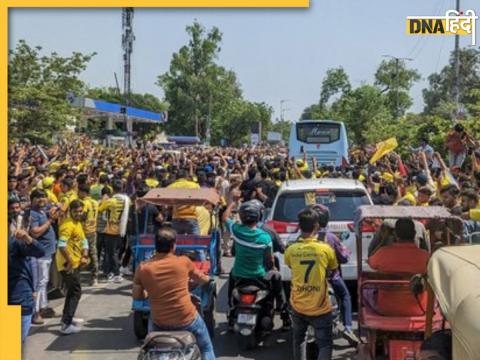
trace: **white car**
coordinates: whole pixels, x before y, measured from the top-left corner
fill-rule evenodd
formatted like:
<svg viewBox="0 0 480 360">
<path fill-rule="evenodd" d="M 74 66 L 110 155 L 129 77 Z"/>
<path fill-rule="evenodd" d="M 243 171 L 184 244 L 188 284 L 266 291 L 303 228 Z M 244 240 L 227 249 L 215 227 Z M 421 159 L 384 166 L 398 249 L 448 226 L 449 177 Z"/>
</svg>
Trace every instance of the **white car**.
<svg viewBox="0 0 480 360">
<path fill-rule="evenodd" d="M 297 219 L 297 214 L 308 205 L 313 203 L 322 204 L 328 207 L 330 211 L 330 219 L 327 231 L 335 233 L 338 237 L 352 252 L 350 261 L 342 266 L 342 275 L 345 280 L 357 280 L 356 236 L 353 224 L 355 210 L 360 206 L 373 204 L 366 188 L 360 181 L 350 179 L 332 178 L 310 180 L 294 180 L 285 182 L 279 190 L 267 218 L 267 224 L 276 230 L 285 245 L 295 241 L 299 235 Z M 291 281 L 291 272 L 284 262 L 283 254 L 276 253 L 283 281 Z M 363 236 L 369 237 L 362 244 L 365 249 L 364 253 L 367 254 L 368 245 L 373 237 L 373 233 L 367 233 Z"/>
</svg>

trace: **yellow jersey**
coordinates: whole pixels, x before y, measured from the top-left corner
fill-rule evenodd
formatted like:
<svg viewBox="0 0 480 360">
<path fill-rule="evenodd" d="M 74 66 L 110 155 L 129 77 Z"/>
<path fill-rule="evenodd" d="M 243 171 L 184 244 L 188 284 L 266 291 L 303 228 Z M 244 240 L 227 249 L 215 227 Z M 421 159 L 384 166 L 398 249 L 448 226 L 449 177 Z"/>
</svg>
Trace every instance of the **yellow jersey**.
<svg viewBox="0 0 480 360">
<path fill-rule="evenodd" d="M 331 311 L 331 305 L 328 294 L 327 271 L 336 269 L 338 265 L 335 253 L 332 247 L 324 242 L 320 242 L 315 238 L 308 238 L 304 239 L 300 237 L 297 241 L 288 247 L 285 253 L 285 263 L 291 268 L 292 274 L 290 303 L 293 309 L 298 313 L 309 316 L 319 316 L 327 313 Z"/>
<path fill-rule="evenodd" d="M 172 217 L 174 219 L 191 219 L 189 220 L 197 219 L 196 206 L 177 206 L 179 207 L 174 207 Z M 196 183 L 192 181 L 185 179 L 179 179 L 174 182 L 167 187 L 170 188 L 174 188 L 195 189 L 200 189 L 200 186 Z"/>
<path fill-rule="evenodd" d="M 120 197 L 114 195 L 114 196 L 108 199 L 104 200 L 100 203 L 98 208 L 98 212 L 107 212 L 107 220 L 105 230 L 105 234 L 114 235 L 120 235 L 120 226 L 121 218 L 125 205 L 125 201 Z"/>
<path fill-rule="evenodd" d="M 98 202 L 90 197 L 87 197 L 81 200 L 84 205 L 83 211 L 86 217 L 83 223 L 83 227 L 85 234 L 90 234 L 96 232 L 97 222 L 98 206 Z"/>
<path fill-rule="evenodd" d="M 201 236 L 205 236 L 209 234 L 209 232 L 211 225 L 211 215 L 208 209 L 203 206 L 199 206 L 201 207 L 196 207 L 196 210 L 197 218 Z"/>
<path fill-rule="evenodd" d="M 88 243 L 82 227 L 82 223 L 78 221 L 74 221 L 70 218 L 67 218 L 59 227 L 59 247 L 65 247 L 72 261 L 73 269 L 75 269 L 79 267 L 83 249 L 88 249 Z M 56 253 L 56 262 L 57 268 L 60 272 L 65 269 L 65 264 L 66 260 L 59 249 Z"/>
</svg>

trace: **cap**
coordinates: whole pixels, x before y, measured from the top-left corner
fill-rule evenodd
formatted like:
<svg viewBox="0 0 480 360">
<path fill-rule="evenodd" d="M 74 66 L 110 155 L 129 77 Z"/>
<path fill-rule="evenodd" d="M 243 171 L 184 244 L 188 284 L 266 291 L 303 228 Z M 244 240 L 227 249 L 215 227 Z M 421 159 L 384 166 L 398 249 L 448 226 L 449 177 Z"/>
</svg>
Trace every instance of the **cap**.
<svg viewBox="0 0 480 360">
<path fill-rule="evenodd" d="M 50 177 L 45 177 L 42 181 L 42 186 L 45 190 L 46 189 L 52 186 L 55 180 L 53 177 L 49 176 Z"/>
</svg>

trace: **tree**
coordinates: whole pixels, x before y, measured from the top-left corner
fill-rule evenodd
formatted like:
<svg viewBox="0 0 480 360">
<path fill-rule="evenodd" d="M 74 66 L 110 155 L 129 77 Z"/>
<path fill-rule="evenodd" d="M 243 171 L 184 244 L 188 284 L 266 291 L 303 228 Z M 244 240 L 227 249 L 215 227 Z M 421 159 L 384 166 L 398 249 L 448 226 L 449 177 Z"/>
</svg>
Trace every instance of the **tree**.
<svg viewBox="0 0 480 360">
<path fill-rule="evenodd" d="M 75 51 L 68 57 L 62 57 L 53 51 L 49 56 L 40 56 L 41 46 L 31 47 L 24 40 L 20 40 L 14 50 L 9 50 L 8 78 L 9 132 L 12 137 L 24 138 L 36 143 L 50 143 L 55 136 L 64 131 L 66 126 L 74 123 L 78 110 L 70 106 L 67 100 L 67 95 L 72 92 L 76 94 L 83 94 L 85 88 L 84 84 L 79 78 L 80 73 L 85 70 L 88 63 L 95 53 L 85 55 Z"/>
<path fill-rule="evenodd" d="M 396 59 L 391 59 L 382 61 L 375 74 L 375 84 L 381 88 L 386 97 L 386 105 L 393 117 L 398 118 L 404 115 L 406 111 L 412 106 L 412 100 L 409 94 L 411 88 L 415 82 L 421 79 L 421 77 L 417 70 L 407 68 L 404 62 Z"/>
<path fill-rule="evenodd" d="M 258 103 L 246 101 L 241 99 L 237 99 L 228 103 L 222 110 L 220 116 L 216 117 L 212 127 L 213 131 L 212 136 L 213 143 L 219 143 L 221 139 L 226 139 L 229 145 L 237 146 L 250 141 L 249 138 L 251 126 L 257 123 L 262 123 L 262 133 L 265 134 L 271 127 L 270 121 L 273 109 L 265 103 Z"/>
<path fill-rule="evenodd" d="M 434 113 L 436 108 L 443 103 L 451 102 L 454 98 L 455 73 L 454 69 L 455 51 L 452 51 L 450 57 L 449 64 L 442 69 L 439 73 L 433 73 L 428 77 L 429 87 L 423 90 L 423 94 L 425 105 L 424 111 L 427 115 Z M 471 90 L 480 89 L 480 50 L 473 48 L 462 48 L 459 53 L 459 95 L 459 99 L 460 103 L 468 107 L 470 104 L 475 103 L 475 97 Z"/>
<path fill-rule="evenodd" d="M 302 120 L 313 119 L 325 119 L 330 117 L 329 112 L 328 103 L 332 96 L 337 95 L 343 96 L 347 94 L 351 91 L 351 85 L 348 76 L 342 67 L 327 70 L 326 75 L 322 82 L 320 97 L 319 102 L 308 107 L 303 112 L 301 118 Z"/>
<path fill-rule="evenodd" d="M 393 133 L 393 128 L 389 125 L 391 122 L 391 115 L 387 106 L 385 96 L 383 96 L 378 88 L 370 85 L 363 85 L 351 91 L 343 96 L 332 104 L 331 109 L 332 119 L 344 121 L 347 127 L 349 138 L 357 144 L 374 143 L 378 141 L 386 139 L 388 135 Z"/>
<path fill-rule="evenodd" d="M 208 31 L 196 20 L 192 25 L 185 27 L 190 38 L 188 44 L 180 48 L 178 52 L 174 53 L 170 65 L 169 71 L 159 76 L 157 83 L 165 92 L 165 98 L 170 105 L 169 120 L 166 126 L 168 133 L 186 135 L 197 134 L 203 138 L 206 137 L 208 121 L 212 124 L 219 123 L 218 117 L 222 109 L 241 99 L 241 90 L 234 72 L 216 64 L 215 61 L 221 49 L 220 45 L 222 35 L 218 28 L 214 27 Z"/>
</svg>

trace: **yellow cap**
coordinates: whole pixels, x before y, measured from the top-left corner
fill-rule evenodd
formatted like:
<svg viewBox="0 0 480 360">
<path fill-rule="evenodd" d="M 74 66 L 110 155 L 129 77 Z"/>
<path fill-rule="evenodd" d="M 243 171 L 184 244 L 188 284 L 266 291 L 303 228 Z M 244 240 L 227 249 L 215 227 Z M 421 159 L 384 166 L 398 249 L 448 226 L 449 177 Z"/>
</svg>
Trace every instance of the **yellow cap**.
<svg viewBox="0 0 480 360">
<path fill-rule="evenodd" d="M 42 181 L 42 186 L 45 190 L 46 189 L 50 188 L 53 184 L 55 180 L 53 177 L 49 176 L 50 177 L 45 177 Z"/>
<path fill-rule="evenodd" d="M 480 221 L 480 208 L 474 208 L 476 209 L 472 209 L 469 211 L 470 219 L 474 221 Z"/>
<path fill-rule="evenodd" d="M 362 182 L 366 180 L 365 176 L 362 174 L 360 174 L 358 180 Z"/>
<path fill-rule="evenodd" d="M 145 181 L 146 185 L 150 188 L 154 188 L 158 186 L 159 182 L 156 179 L 148 178 Z"/>
</svg>

